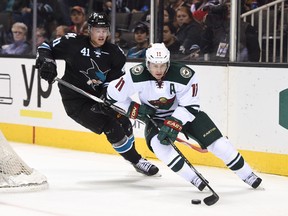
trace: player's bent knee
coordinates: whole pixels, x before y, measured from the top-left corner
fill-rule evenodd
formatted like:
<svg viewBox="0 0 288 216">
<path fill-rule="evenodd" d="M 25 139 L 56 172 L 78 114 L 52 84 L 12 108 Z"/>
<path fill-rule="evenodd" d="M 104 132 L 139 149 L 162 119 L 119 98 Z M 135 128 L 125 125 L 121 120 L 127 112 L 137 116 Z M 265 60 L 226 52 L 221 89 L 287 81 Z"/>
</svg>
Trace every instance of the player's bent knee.
<svg viewBox="0 0 288 216">
<path fill-rule="evenodd" d="M 122 140 L 126 135 L 121 125 L 114 121 L 109 121 L 111 122 L 106 123 L 105 128 L 104 126 L 103 131 L 107 138 L 110 143 L 116 143 Z"/>
</svg>

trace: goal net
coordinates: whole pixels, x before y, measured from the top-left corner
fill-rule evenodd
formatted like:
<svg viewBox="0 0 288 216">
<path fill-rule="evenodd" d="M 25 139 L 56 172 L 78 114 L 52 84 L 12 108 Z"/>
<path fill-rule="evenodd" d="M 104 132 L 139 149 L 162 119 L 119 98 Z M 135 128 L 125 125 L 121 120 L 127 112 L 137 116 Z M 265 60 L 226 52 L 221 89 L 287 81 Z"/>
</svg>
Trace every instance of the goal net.
<svg viewBox="0 0 288 216">
<path fill-rule="evenodd" d="M 48 188 L 47 178 L 36 170 L 28 166 L 17 154 L 10 145 L 0 130 L 0 192 L 17 192 L 32 191 L 36 191 Z"/>
</svg>

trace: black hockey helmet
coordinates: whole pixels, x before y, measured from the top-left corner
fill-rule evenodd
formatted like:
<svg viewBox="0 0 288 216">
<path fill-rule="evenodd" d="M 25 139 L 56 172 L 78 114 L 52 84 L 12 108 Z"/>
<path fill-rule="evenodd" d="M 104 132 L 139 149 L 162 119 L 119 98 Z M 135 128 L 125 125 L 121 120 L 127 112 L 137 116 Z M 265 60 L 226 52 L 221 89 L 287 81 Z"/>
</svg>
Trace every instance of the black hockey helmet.
<svg viewBox="0 0 288 216">
<path fill-rule="evenodd" d="M 110 24 L 108 16 L 104 13 L 98 13 L 94 12 L 89 16 L 88 21 L 88 25 L 90 28 L 93 27 L 110 27 Z"/>
</svg>

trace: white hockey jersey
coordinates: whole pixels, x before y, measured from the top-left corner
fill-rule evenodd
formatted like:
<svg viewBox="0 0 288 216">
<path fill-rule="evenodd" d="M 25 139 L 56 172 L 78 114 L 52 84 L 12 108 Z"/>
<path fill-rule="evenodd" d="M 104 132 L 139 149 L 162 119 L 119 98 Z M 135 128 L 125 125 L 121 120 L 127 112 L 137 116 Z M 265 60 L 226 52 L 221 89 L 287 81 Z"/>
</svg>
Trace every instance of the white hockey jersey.
<svg viewBox="0 0 288 216">
<path fill-rule="evenodd" d="M 111 82 L 108 87 L 107 95 L 113 104 L 121 108 L 127 112 L 132 100 L 133 95 L 137 94 L 142 104 L 145 104 L 155 108 L 157 110 L 154 118 L 162 119 L 168 116 L 172 116 L 182 121 L 183 124 L 194 119 L 194 115 L 189 111 L 188 107 L 198 110 L 200 109 L 199 100 L 199 96 L 198 81 L 194 71 L 184 64 L 172 62 L 166 74 L 161 81 L 157 81 L 150 73 L 147 69 L 144 63 L 135 66 L 130 69 L 130 71 L 118 79 Z"/>
</svg>

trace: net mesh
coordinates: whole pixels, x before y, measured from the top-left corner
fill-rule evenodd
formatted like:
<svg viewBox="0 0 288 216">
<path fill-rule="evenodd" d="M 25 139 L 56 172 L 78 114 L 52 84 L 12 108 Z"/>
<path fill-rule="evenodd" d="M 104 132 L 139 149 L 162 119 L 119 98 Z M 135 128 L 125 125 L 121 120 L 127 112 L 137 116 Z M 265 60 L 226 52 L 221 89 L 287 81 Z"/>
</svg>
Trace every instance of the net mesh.
<svg viewBox="0 0 288 216">
<path fill-rule="evenodd" d="M 30 167 L 20 158 L 7 141 L 0 130 L 0 192 L 6 191 L 10 192 L 27 191 L 31 191 L 40 190 L 48 188 L 47 178 L 42 174 L 36 170 Z"/>
</svg>

